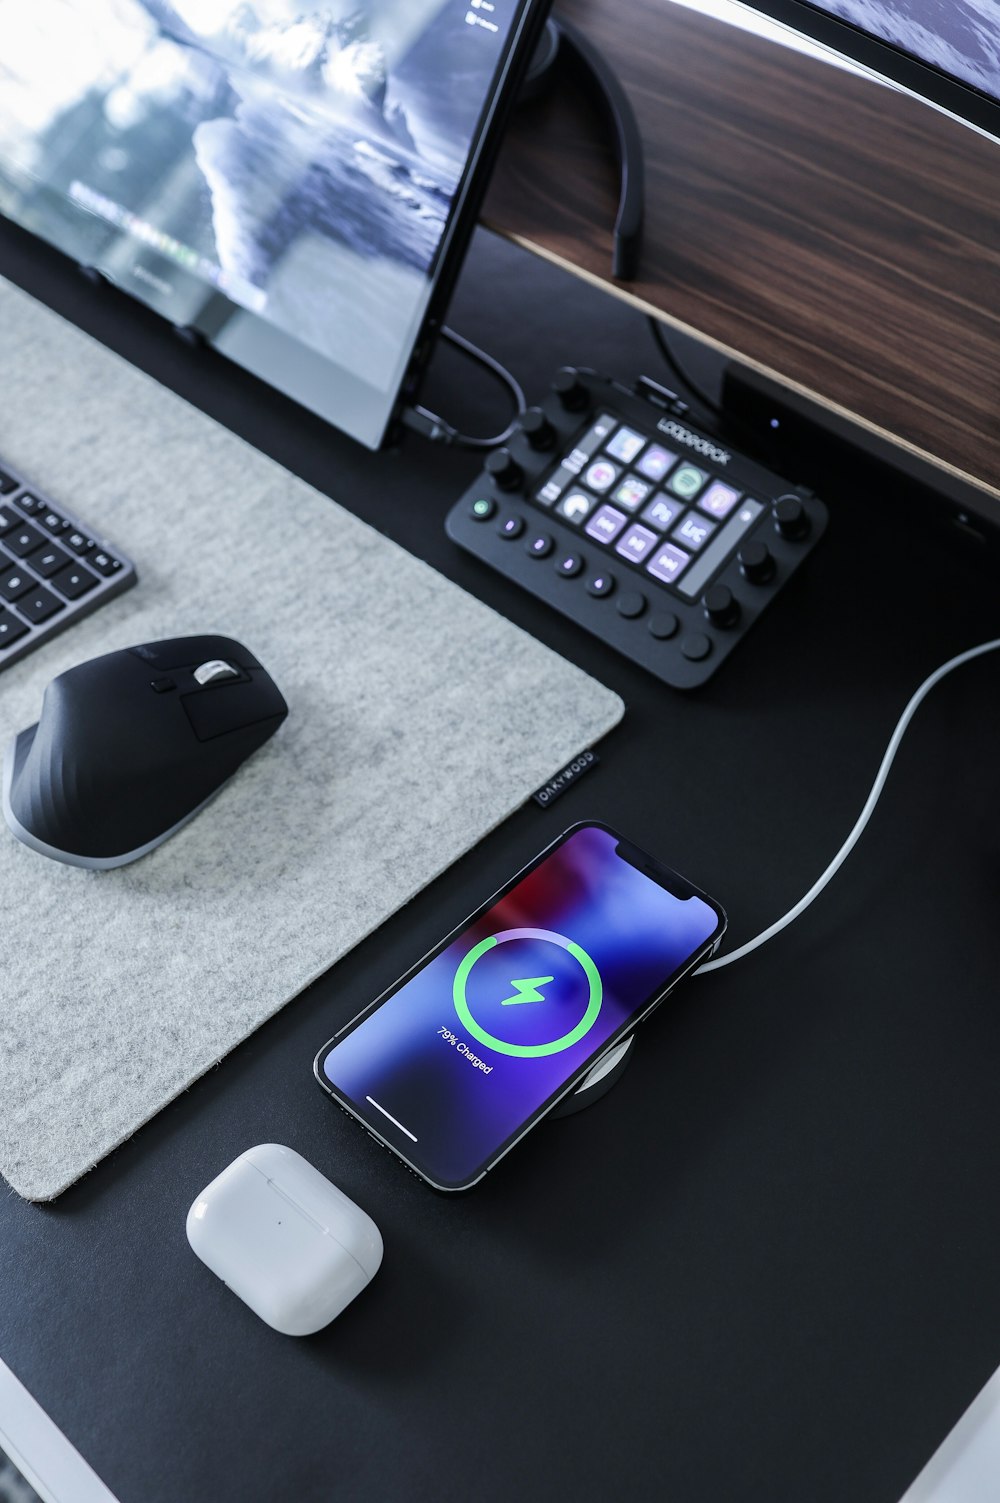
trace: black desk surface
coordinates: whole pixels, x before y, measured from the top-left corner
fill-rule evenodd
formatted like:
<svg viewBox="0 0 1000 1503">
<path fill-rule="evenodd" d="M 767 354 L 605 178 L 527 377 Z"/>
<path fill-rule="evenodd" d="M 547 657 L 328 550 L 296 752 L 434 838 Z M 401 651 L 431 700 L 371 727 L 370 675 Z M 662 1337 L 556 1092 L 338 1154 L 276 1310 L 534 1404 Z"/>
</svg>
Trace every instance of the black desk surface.
<svg viewBox="0 0 1000 1503">
<path fill-rule="evenodd" d="M 649 1024 L 623 1081 L 589 1112 L 541 1127 L 470 1196 L 439 1198 L 398 1167 L 322 1096 L 310 1077 L 315 1048 L 568 822 L 590 816 L 612 822 L 715 893 L 729 909 L 733 945 L 785 910 L 816 877 L 855 819 L 899 710 L 922 677 L 952 653 L 998 633 L 996 560 L 883 475 L 817 449 L 796 457 L 796 474 L 818 481 L 833 514 L 827 539 L 714 683 L 694 698 L 673 694 L 450 547 L 441 528 L 447 506 L 477 468 L 473 457 L 420 444 L 372 457 L 221 362 L 190 350 L 147 315 L 84 283 L 5 232 L 0 268 L 619 691 L 630 707 L 594 772 L 547 812 L 529 805 L 51 1208 L 0 1199 L 3 1282 L 0 1353 L 124 1503 L 294 1499 L 520 1499 L 636 1497 L 893 1503 L 1000 1360 L 1000 1131 L 998 974 L 1000 658 L 980 660 L 947 680 L 919 712 L 869 832 L 829 891 L 788 933 L 734 968 L 692 982 Z M 385 1235 L 385 1264 L 369 1291 L 323 1334 L 299 1342 L 271 1333 L 198 1263 L 185 1244 L 184 1215 L 195 1193 L 242 1148 L 267 1139 L 298 1148 L 372 1213 Z M 488 236 L 478 236 L 450 320 L 509 364 L 533 395 L 564 360 L 625 375 L 662 372 L 640 315 Z M 459 421 L 496 424 L 503 401 L 451 353 L 440 354 L 427 397 Z M 86 515 L 86 476 L 74 501 Z"/>
</svg>

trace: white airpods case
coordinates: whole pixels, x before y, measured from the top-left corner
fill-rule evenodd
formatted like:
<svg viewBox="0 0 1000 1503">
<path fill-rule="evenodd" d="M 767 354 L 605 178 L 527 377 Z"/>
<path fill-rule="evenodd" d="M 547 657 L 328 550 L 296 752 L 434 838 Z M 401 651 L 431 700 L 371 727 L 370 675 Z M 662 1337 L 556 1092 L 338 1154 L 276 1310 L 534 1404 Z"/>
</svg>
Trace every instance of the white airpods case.
<svg viewBox="0 0 1000 1503">
<path fill-rule="evenodd" d="M 241 1153 L 202 1191 L 189 1210 L 186 1225 L 188 1241 L 199 1258 L 266 1323 L 286 1335 L 304 1335 L 316 1332 L 337 1316 L 368 1284 L 382 1262 L 383 1242 L 376 1224 L 362 1209 L 297 1152 L 278 1144 L 261 1144 Z"/>
</svg>

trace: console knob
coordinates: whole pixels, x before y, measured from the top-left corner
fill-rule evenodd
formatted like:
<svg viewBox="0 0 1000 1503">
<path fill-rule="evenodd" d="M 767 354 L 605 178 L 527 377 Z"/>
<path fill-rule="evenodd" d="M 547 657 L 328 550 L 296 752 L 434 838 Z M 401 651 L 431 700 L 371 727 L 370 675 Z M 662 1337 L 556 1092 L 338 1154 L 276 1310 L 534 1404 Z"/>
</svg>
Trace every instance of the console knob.
<svg viewBox="0 0 1000 1503">
<path fill-rule="evenodd" d="M 739 551 L 737 557 L 742 574 L 751 583 L 762 584 L 771 579 L 775 570 L 775 561 L 766 543 L 756 540 L 745 544 Z"/>
<path fill-rule="evenodd" d="M 589 395 L 587 388 L 573 367 L 563 367 L 557 373 L 553 382 L 553 389 L 563 407 L 569 411 L 580 411 L 588 405 Z"/>
<path fill-rule="evenodd" d="M 556 437 L 556 430 L 542 408 L 535 406 L 527 409 L 521 419 L 521 427 L 532 449 L 541 451 L 552 447 Z"/>
<path fill-rule="evenodd" d="M 779 498 L 773 503 L 772 514 L 776 528 L 783 537 L 793 540 L 801 539 L 808 535 L 810 528 L 809 516 L 801 499 L 797 496 L 789 494 Z"/>
<path fill-rule="evenodd" d="M 729 586 L 716 584 L 707 591 L 702 598 L 702 604 L 707 616 L 712 623 L 721 627 L 730 627 L 738 621 L 740 614 L 740 606 Z"/>
<path fill-rule="evenodd" d="M 501 490 L 513 490 L 519 485 L 523 477 L 523 472 L 521 467 L 506 448 L 501 448 L 490 453 L 485 462 L 484 469 Z"/>
</svg>

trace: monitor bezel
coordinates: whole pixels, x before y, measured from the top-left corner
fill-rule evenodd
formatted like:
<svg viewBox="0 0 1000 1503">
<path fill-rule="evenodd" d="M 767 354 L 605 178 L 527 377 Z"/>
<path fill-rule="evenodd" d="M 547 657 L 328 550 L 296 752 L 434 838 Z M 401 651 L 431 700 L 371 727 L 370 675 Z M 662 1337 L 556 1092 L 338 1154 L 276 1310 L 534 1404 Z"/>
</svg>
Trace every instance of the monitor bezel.
<svg viewBox="0 0 1000 1503">
<path fill-rule="evenodd" d="M 872 36 L 853 23 L 819 9 L 809 0 L 734 0 L 741 9 L 762 14 L 853 62 L 867 72 L 885 79 L 908 93 L 924 100 L 935 108 L 996 141 L 1000 141 L 1000 103 L 973 85 L 957 79 L 890 42 Z"/>
</svg>

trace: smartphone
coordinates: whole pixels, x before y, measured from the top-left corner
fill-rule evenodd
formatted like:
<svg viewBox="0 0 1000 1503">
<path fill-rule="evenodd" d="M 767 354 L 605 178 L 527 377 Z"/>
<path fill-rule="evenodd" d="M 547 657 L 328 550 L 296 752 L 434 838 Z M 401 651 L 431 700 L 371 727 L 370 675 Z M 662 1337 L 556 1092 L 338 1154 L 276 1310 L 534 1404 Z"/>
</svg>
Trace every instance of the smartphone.
<svg viewBox="0 0 1000 1503">
<path fill-rule="evenodd" d="M 717 948 L 726 926 L 726 914 L 716 902 L 606 826 L 587 822 L 570 828 L 318 1052 L 314 1068 L 321 1087 L 414 1171 L 438 1191 L 461 1191 L 475 1184 L 694 968 Z"/>
</svg>

